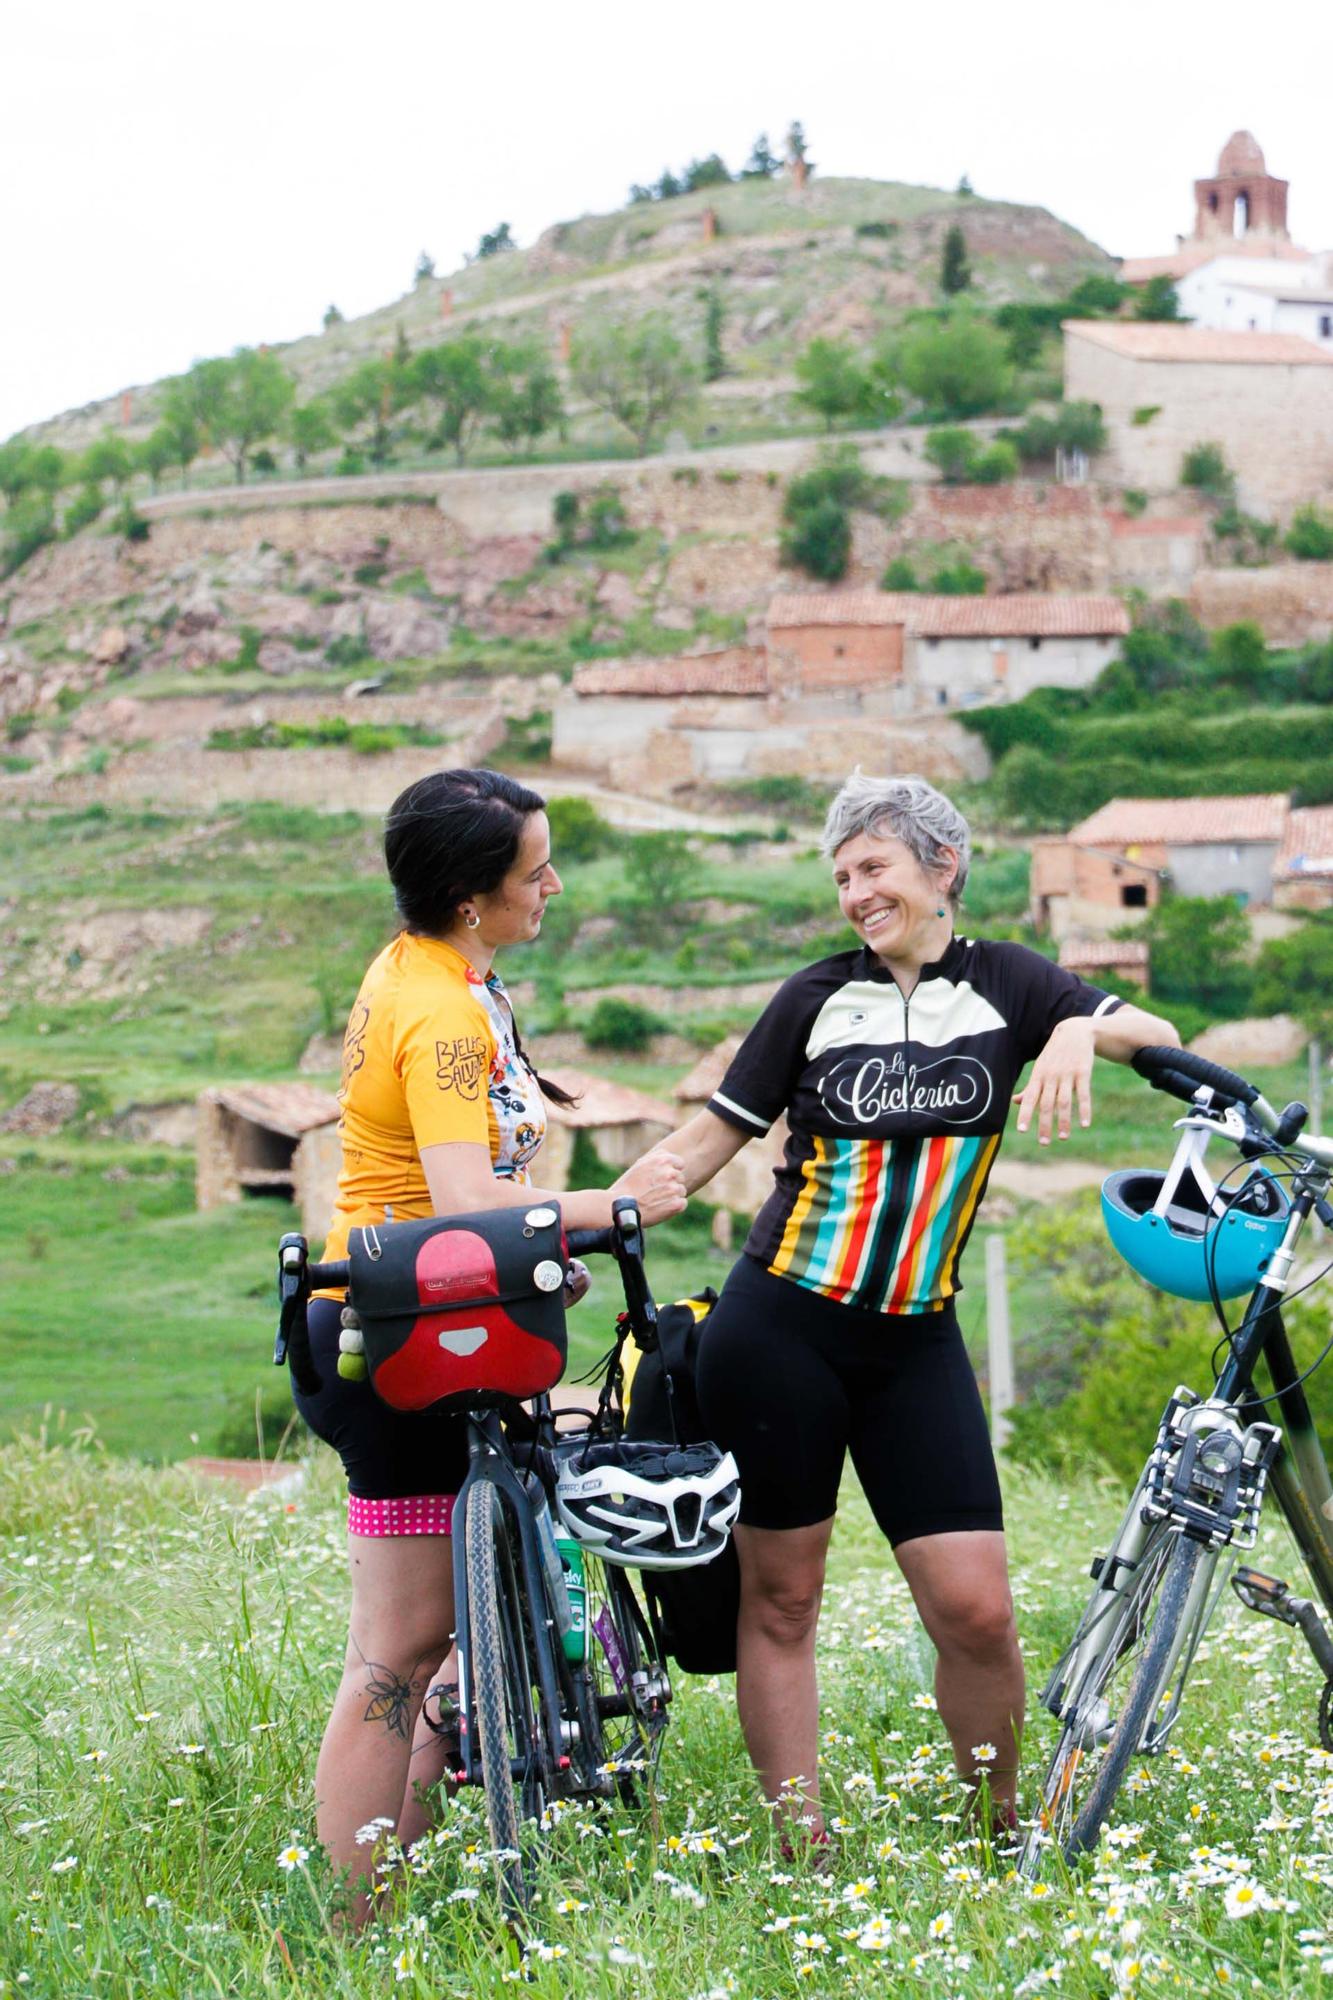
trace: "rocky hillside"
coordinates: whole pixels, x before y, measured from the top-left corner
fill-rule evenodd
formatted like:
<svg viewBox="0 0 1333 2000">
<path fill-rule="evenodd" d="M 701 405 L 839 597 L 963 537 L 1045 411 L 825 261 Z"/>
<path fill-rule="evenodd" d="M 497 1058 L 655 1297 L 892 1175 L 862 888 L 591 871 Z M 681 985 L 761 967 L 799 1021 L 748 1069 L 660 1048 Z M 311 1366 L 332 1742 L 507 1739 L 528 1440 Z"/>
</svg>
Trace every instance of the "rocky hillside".
<svg viewBox="0 0 1333 2000">
<path fill-rule="evenodd" d="M 416 346 L 479 325 L 542 342 L 559 358 L 567 331 L 595 319 L 663 308 L 695 347 L 702 345 L 703 293 L 714 288 L 721 297 L 727 374 L 707 392 L 715 427 L 731 428 L 749 404 L 779 425 L 793 359 L 815 335 L 867 337 L 911 308 L 936 303 L 943 233 L 956 221 L 964 227 L 975 295 L 983 302 L 1061 296 L 1084 275 L 1113 269 L 1104 252 L 1047 210 L 872 179 L 815 179 L 800 193 L 785 181 L 747 181 L 551 226 L 533 246 L 478 261 L 455 273 L 426 280 L 385 308 L 278 349 L 305 396 L 325 388 L 365 358 L 381 355 L 403 334 Z M 121 421 L 121 399 L 115 396 L 37 425 L 26 435 L 73 448 Z M 132 391 L 130 432 L 150 428 L 156 411 L 156 384 Z"/>
</svg>

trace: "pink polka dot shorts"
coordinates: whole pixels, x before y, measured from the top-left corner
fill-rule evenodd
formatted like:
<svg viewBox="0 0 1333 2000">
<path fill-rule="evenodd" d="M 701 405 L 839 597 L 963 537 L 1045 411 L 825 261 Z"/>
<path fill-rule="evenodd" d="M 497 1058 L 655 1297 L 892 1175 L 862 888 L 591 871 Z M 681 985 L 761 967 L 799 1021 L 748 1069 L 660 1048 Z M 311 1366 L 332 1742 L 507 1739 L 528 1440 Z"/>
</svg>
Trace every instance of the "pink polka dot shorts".
<svg viewBox="0 0 1333 2000">
<path fill-rule="evenodd" d="M 455 1495 L 430 1495 L 370 1499 L 350 1495 L 348 1502 L 348 1534 L 366 1537 L 393 1537 L 423 1535 L 447 1536 L 451 1534 Z"/>
</svg>

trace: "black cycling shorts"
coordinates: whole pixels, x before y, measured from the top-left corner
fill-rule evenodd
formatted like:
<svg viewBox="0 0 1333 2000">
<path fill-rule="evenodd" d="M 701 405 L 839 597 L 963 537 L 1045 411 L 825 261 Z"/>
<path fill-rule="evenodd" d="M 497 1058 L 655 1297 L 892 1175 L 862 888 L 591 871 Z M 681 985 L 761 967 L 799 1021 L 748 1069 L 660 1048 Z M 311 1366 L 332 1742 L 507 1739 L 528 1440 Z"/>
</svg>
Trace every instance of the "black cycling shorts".
<svg viewBox="0 0 1333 2000">
<path fill-rule="evenodd" d="M 741 1483 L 740 1522 L 769 1530 L 810 1526 L 834 1515 L 845 1456 L 850 1455 L 877 1522 L 892 1544 L 939 1533 L 1003 1529 L 998 1478 L 982 1402 L 952 1305 L 932 1314 L 890 1315 L 840 1304 L 769 1272 L 755 1260 L 742 1255 L 701 1335 L 697 1383 L 701 1410 L 711 1435 L 737 1458 Z"/>
<path fill-rule="evenodd" d="M 306 1395 L 293 1383 L 295 1406 L 314 1434 L 340 1453 L 351 1495 L 362 1500 L 457 1494 L 468 1469 L 467 1414 L 440 1411 L 398 1412 L 378 1398 L 368 1380 L 349 1382 L 337 1375 L 341 1304 L 319 1297 L 310 1302 L 308 1319 L 312 1357 L 323 1386 L 315 1396 Z"/>
</svg>

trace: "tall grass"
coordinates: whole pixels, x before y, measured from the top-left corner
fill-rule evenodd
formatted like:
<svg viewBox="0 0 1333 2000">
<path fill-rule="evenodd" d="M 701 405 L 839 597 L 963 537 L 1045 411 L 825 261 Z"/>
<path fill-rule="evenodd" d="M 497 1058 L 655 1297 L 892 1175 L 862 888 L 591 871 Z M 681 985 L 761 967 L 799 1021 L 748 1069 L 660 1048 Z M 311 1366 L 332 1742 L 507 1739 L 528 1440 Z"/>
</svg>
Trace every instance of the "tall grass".
<svg viewBox="0 0 1333 2000">
<path fill-rule="evenodd" d="M 10 1865 L 0 1873 L 0 1993 L 52 2000 L 229 1995 L 492 1995 L 521 1975 L 538 1994 L 697 2000 L 713 1994 L 1022 1994 L 1204 1993 L 1231 1986 L 1314 1996 L 1333 1964 L 1327 1925 L 1333 1874 L 1333 1760 L 1311 1749 L 1317 1679 L 1295 1636 L 1228 1603 L 1204 1653 L 1170 1754 L 1134 1778 L 1112 1836 L 1084 1876 L 1031 1891 L 969 1834 L 931 1694 L 931 1657 L 903 1587 L 858 1498 L 841 1514 L 821 1635 L 823 1782 L 835 1829 L 828 1873 L 780 1863 L 745 1765 L 728 1683 L 681 1679 L 658 1791 L 648 1810 L 571 1810 L 546 1840 L 525 1968 L 495 1906 L 475 1797 L 443 1809 L 436 1833 L 404 1864 L 386 1855 L 382 1920 L 357 1942 L 332 1925 L 338 1894 L 313 1836 L 311 1774 L 325 1709 L 340 1668 L 344 1609 L 341 1492 L 323 1453 L 295 1488 L 239 1503 L 212 1489 L 104 1457 L 88 1442 L 54 1448 L 30 1438 L 0 1450 L 0 1808 Z M 1117 1510 L 1109 1488 L 1072 1493 L 1011 1473 L 1008 1493 L 1019 1614 L 1035 1682 L 1058 1644 L 1084 1588 L 1086 1555 Z M 1290 1559 L 1270 1536 L 1257 1559 L 1279 1567 Z M 1048 1732 L 1037 1724 L 1030 1743 L 1035 1766 Z"/>
</svg>

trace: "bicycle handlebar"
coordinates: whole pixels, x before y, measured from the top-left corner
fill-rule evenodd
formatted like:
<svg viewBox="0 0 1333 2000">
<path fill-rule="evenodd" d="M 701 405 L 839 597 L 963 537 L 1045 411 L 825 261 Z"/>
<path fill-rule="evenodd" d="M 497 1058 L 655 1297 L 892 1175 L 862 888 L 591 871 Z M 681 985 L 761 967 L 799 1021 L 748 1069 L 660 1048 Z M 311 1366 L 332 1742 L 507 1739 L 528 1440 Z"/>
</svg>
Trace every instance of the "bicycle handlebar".
<svg viewBox="0 0 1333 2000">
<path fill-rule="evenodd" d="M 1155 1087 L 1188 1102 L 1200 1086 L 1206 1086 L 1233 1103 L 1250 1107 L 1261 1101 L 1261 1093 L 1239 1075 L 1186 1049 L 1154 1045 L 1139 1049 L 1132 1058 L 1132 1067 Z"/>
</svg>

